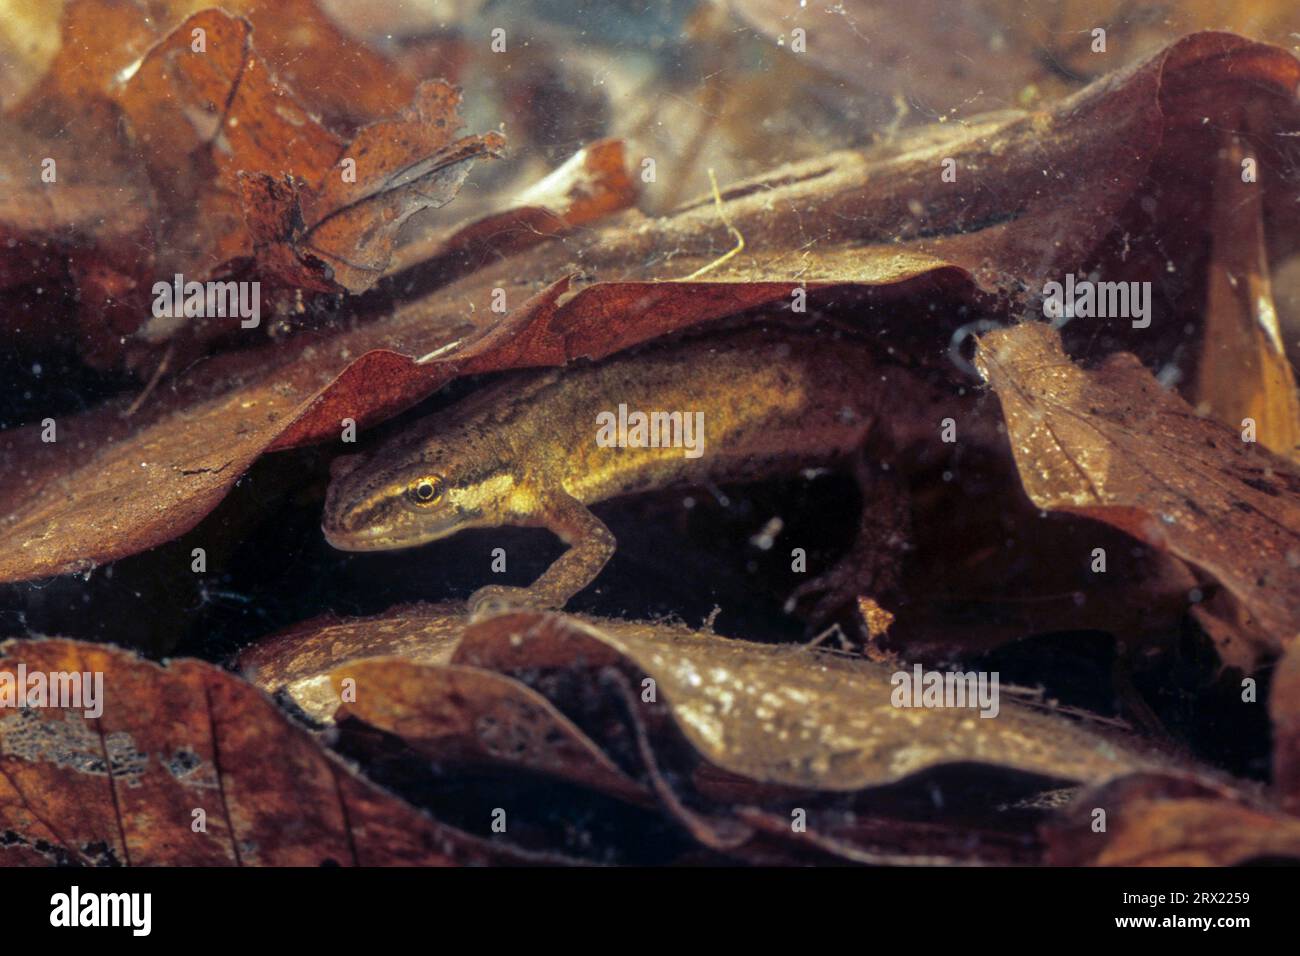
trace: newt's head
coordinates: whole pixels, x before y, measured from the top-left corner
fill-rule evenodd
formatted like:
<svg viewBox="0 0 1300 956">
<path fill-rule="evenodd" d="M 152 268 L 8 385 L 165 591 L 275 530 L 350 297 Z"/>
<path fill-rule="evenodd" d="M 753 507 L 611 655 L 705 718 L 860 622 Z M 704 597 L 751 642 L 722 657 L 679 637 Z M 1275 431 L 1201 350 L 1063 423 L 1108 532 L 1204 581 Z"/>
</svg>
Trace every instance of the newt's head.
<svg viewBox="0 0 1300 956">
<path fill-rule="evenodd" d="M 514 480 L 498 469 L 456 460 L 425 448 L 419 455 L 392 456 L 383 449 L 371 458 L 351 455 L 334 460 L 322 523 L 323 534 L 333 547 L 349 551 L 388 550 L 415 546 L 450 536 L 468 527 L 499 524 L 499 516 Z"/>
</svg>

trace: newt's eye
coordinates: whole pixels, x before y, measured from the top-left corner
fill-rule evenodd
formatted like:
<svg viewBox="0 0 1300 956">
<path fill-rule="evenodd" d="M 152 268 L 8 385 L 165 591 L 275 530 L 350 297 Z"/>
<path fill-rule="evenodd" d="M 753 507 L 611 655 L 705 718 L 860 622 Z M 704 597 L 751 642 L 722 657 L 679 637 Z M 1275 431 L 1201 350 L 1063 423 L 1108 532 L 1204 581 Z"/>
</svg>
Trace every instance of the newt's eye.
<svg viewBox="0 0 1300 956">
<path fill-rule="evenodd" d="M 435 503 L 443 496 L 443 479 L 439 476 L 434 475 L 416 479 L 407 489 L 408 498 L 418 505 L 429 505 Z"/>
</svg>

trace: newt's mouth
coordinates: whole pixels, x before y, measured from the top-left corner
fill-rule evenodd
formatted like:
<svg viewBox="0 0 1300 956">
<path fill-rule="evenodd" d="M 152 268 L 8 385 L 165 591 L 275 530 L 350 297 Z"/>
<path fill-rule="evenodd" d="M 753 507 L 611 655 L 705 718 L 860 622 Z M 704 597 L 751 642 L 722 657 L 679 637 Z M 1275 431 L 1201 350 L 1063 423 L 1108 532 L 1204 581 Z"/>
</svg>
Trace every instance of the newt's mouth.
<svg viewBox="0 0 1300 956">
<path fill-rule="evenodd" d="M 382 528 L 369 528 L 356 531 L 347 531 L 322 523 L 322 531 L 327 542 L 336 549 L 346 551 L 364 551 L 385 550 L 397 547 Z"/>
<path fill-rule="evenodd" d="M 349 529 L 340 525 L 321 522 L 322 533 L 329 544 L 338 550 L 357 552 L 406 549 L 416 547 L 452 536 L 464 527 L 465 523 L 457 518 L 422 527 L 416 530 L 400 526 L 396 528 L 379 525 L 364 526 L 356 529 Z"/>
</svg>

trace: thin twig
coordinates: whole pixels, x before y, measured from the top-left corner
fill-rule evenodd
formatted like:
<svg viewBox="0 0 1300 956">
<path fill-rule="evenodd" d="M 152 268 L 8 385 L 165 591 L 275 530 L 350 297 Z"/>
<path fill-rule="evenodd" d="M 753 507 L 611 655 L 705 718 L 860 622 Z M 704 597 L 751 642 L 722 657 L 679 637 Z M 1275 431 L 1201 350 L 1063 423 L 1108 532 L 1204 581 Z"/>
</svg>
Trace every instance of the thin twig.
<svg viewBox="0 0 1300 956">
<path fill-rule="evenodd" d="M 693 280 L 709 272 L 725 263 L 745 249 L 745 238 L 726 216 L 715 174 L 713 169 L 709 168 L 708 173 L 717 210 L 719 217 L 736 240 L 736 246 L 722 256 L 685 277 L 683 281 Z"/>
</svg>

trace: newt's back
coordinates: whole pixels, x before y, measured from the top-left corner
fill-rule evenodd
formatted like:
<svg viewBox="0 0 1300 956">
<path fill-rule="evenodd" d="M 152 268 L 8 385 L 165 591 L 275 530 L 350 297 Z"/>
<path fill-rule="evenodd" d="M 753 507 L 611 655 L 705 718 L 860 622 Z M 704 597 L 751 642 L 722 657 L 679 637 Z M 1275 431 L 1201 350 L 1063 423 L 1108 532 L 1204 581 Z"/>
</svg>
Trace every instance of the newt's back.
<svg viewBox="0 0 1300 956">
<path fill-rule="evenodd" d="M 823 334 L 760 329 L 713 339 L 689 340 L 559 373 L 532 395 L 504 435 L 514 460 L 530 462 L 529 476 L 548 484 L 560 483 L 568 494 L 588 504 L 624 494 L 713 480 L 760 478 L 836 459 L 859 446 L 875 420 L 882 398 L 891 388 L 865 344 Z"/>
</svg>

